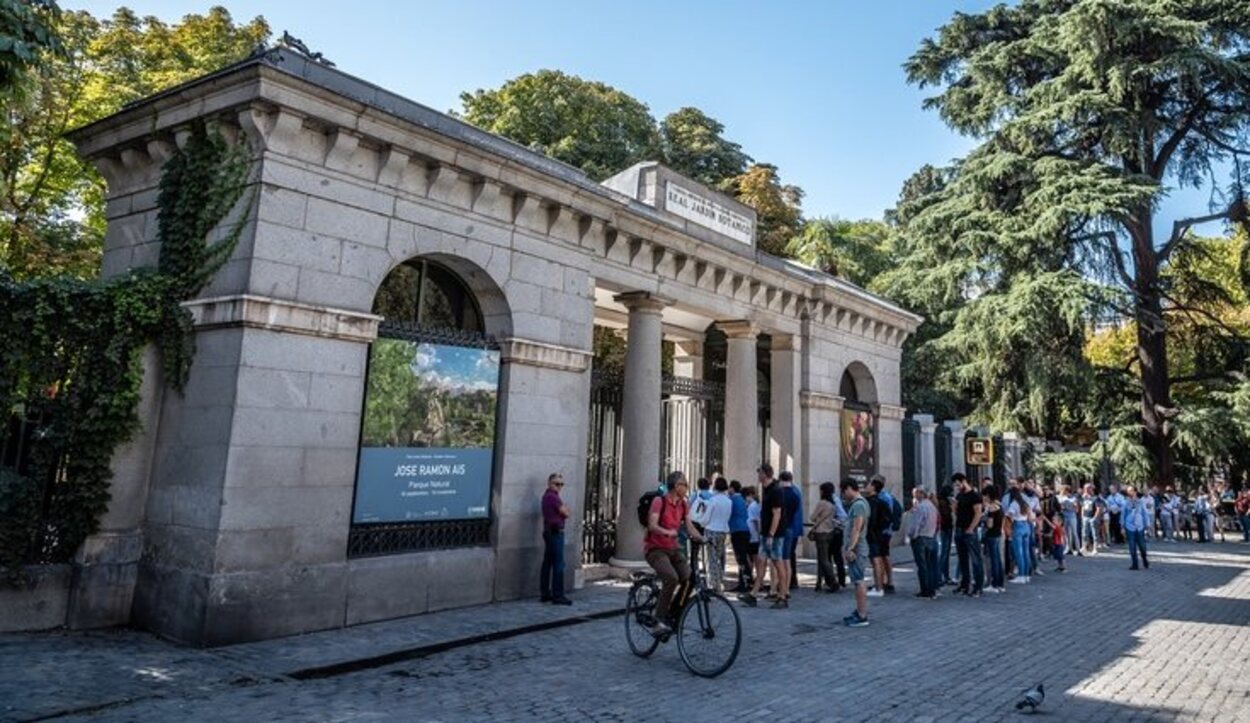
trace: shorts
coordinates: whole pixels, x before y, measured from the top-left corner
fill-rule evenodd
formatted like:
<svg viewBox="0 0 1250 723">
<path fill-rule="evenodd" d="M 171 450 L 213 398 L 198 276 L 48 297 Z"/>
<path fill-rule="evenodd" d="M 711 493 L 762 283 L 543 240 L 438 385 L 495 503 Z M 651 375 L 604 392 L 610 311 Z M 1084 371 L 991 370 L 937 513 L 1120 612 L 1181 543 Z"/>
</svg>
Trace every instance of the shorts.
<svg viewBox="0 0 1250 723">
<path fill-rule="evenodd" d="M 766 559 L 773 560 L 784 560 L 789 558 L 784 554 L 785 542 L 785 538 L 780 536 L 769 538 L 763 538 L 760 545 L 762 553 Z"/>
<path fill-rule="evenodd" d="M 788 535 L 784 538 L 783 551 L 783 555 L 784 559 L 789 560 L 790 556 L 794 553 L 797 538 Z"/>
<path fill-rule="evenodd" d="M 865 575 L 862 563 L 862 558 L 857 556 L 855 560 L 846 563 L 847 575 L 852 585 L 861 584 L 865 583 Z"/>
<path fill-rule="evenodd" d="M 760 541 L 748 542 L 748 554 L 751 556 L 758 556 L 760 552 Z"/>
<path fill-rule="evenodd" d="M 890 537 L 884 537 L 880 543 L 869 542 L 869 558 L 889 558 L 890 550 Z"/>
</svg>

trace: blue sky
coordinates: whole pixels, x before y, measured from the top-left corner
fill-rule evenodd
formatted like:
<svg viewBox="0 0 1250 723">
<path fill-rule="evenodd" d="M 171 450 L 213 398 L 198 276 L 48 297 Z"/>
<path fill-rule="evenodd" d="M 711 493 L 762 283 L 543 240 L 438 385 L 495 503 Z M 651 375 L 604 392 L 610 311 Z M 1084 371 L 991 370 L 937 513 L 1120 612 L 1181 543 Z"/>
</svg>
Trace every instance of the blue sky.
<svg viewBox="0 0 1250 723">
<path fill-rule="evenodd" d="M 895 202 L 903 180 L 924 163 L 941 164 L 968 151 L 972 143 L 950 132 L 934 114 L 919 107 L 926 93 L 906 84 L 901 65 L 922 40 L 957 11 L 978 12 L 995 4 L 989 0 L 836 0 L 778 3 L 738 0 L 718 2 L 563 0 L 447 0 L 330 2 L 323 0 L 220 0 L 239 21 L 264 14 L 277 35 L 287 30 L 336 63 L 339 68 L 442 111 L 458 107 L 460 91 L 496 87 L 514 75 L 551 67 L 613 85 L 647 103 L 657 118 L 685 105 L 697 106 L 726 125 L 726 135 L 758 160 L 778 164 L 784 181 L 805 189 L 804 211 L 808 216 L 877 217 Z M 140 14 L 175 21 L 185 13 L 206 11 L 212 0 L 132 0 L 126 4 Z M 107 16 L 119 5 L 117 1 L 63 0 L 62 6 Z M 1205 195 L 1185 194 L 1185 204 L 1193 216 L 1205 209 Z"/>
</svg>

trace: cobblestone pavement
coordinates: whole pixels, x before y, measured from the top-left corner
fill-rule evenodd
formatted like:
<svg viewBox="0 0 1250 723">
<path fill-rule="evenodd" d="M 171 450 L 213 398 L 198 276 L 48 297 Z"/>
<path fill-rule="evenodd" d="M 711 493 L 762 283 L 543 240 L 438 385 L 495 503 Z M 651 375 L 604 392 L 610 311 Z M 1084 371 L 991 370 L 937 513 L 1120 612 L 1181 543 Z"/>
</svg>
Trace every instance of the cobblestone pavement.
<svg viewBox="0 0 1250 723">
<path fill-rule="evenodd" d="M 628 654 L 620 617 L 595 618 L 623 601 L 622 588 L 599 584 L 579 593 L 579 604 L 570 610 L 522 602 L 440 613 L 407 620 L 208 651 L 179 648 L 135 632 L 0 636 L 0 717 L 22 721 L 53 715 L 69 720 L 309 720 L 322 721 L 429 720 L 864 720 L 987 721 L 1015 717 L 1012 705 L 1024 689 L 1044 680 L 1048 696 L 1041 712 L 1060 721 L 1250 721 L 1250 545 L 1154 544 L 1150 571 L 1130 572 L 1123 551 L 1072 560 L 1068 574 L 1048 574 L 1028 586 L 1010 586 L 1007 594 L 973 600 L 946 596 L 934 602 L 913 599 L 914 577 L 905 567 L 898 574 L 899 595 L 871 601 L 871 627 L 847 630 L 839 622 L 852 606 L 849 596 L 799 591 L 789 611 L 741 608 L 745 637 L 737 665 L 721 679 L 703 680 L 687 674 L 671 643 L 645 661 Z M 573 623 L 445 650 L 377 658 L 377 654 L 559 619 Z M 353 672 L 324 667 L 344 660 L 374 658 L 368 666 Z"/>
</svg>

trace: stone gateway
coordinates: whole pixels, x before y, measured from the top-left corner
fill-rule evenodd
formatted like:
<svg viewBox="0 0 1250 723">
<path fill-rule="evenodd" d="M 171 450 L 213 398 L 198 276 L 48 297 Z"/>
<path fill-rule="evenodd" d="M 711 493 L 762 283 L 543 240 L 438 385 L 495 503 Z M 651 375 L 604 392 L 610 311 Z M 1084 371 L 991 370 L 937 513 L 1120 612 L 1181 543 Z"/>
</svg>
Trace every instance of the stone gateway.
<svg viewBox="0 0 1250 723">
<path fill-rule="evenodd" d="M 748 483 L 762 459 L 794 472 L 812 500 L 819 484 L 842 475 L 844 410 L 856 411 L 855 460 L 868 460 L 901 492 L 900 353 L 921 319 L 846 282 L 755 249 L 753 210 L 656 164 L 639 164 L 599 185 L 578 171 L 289 50 L 279 48 L 147 99 L 71 134 L 82 155 L 94 161 L 108 182 L 108 226 L 102 272 L 108 277 L 157 263 L 156 196 L 163 163 L 200 118 L 249 145 L 255 157 L 246 230 L 234 254 L 201 297 L 187 303 L 195 321 L 197 356 L 184 394 L 162 393 L 158 359 L 149 354 L 142 406 L 144 432 L 117 456 L 111 508 L 79 558 L 77 595 L 91 625 L 132 623 L 175 639 L 205 646 L 251 640 L 536 595 L 542 555 L 540 500 L 551 472 L 564 474 L 568 560 L 584 560 L 583 509 L 612 510 L 602 521 L 612 565 L 628 568 L 642 561 L 635 501 L 678 462 L 692 478 L 717 470 Z M 614 435 L 621 440 L 608 487 L 603 458 L 589 456 L 592 397 L 602 391 L 591 351 L 595 326 L 614 328 L 627 344 Z M 697 429 L 694 452 L 673 443 L 682 430 Z M 666 343 L 676 349 L 670 375 L 661 362 Z"/>
</svg>

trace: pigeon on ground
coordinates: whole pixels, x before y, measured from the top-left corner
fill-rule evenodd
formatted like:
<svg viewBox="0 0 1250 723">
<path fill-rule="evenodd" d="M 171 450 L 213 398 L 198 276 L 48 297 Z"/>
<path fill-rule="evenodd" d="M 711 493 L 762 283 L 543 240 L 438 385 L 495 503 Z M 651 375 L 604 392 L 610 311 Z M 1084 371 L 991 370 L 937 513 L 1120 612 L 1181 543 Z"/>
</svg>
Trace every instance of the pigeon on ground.
<svg viewBox="0 0 1250 723">
<path fill-rule="evenodd" d="M 1027 706 L 1030 712 L 1035 712 L 1038 707 L 1042 704 L 1045 696 L 1043 684 L 1039 683 L 1036 687 L 1025 692 L 1022 699 L 1016 703 L 1015 709 L 1018 711 L 1024 710 Z"/>
</svg>

